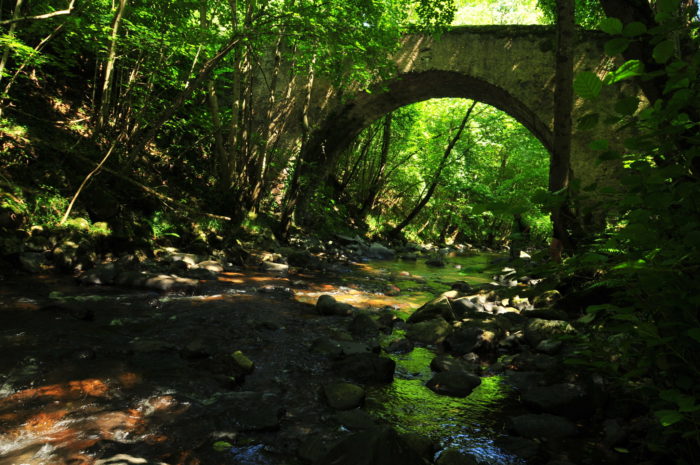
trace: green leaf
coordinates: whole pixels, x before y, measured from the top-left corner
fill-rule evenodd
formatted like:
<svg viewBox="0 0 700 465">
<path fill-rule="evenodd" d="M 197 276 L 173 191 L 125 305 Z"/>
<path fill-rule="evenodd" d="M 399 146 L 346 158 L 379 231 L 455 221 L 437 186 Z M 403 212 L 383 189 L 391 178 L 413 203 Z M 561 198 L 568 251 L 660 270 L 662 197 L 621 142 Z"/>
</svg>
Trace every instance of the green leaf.
<svg viewBox="0 0 700 465">
<path fill-rule="evenodd" d="M 622 33 L 623 29 L 623 23 L 619 19 L 611 17 L 607 17 L 600 21 L 599 26 L 598 26 L 600 30 L 609 34 L 614 35 Z"/>
<path fill-rule="evenodd" d="M 655 61 L 659 63 L 665 63 L 674 55 L 675 51 L 675 47 L 674 43 L 670 40 L 665 40 L 656 45 L 653 50 L 652 55 Z"/>
<path fill-rule="evenodd" d="M 589 147 L 591 150 L 598 151 L 603 151 L 608 149 L 609 145 L 609 141 L 606 139 L 599 139 L 592 141 L 589 143 Z"/>
<path fill-rule="evenodd" d="M 230 450 L 233 446 L 232 444 L 226 441 L 217 441 L 212 446 L 215 451 L 220 452 L 224 452 Z"/>
<path fill-rule="evenodd" d="M 577 127 L 579 130 L 583 131 L 592 129 L 598 125 L 599 119 L 599 113 L 590 113 L 585 115 L 578 120 Z"/>
<path fill-rule="evenodd" d="M 675 403 L 676 401 L 680 396 L 681 395 L 679 390 L 677 389 L 667 389 L 659 392 L 659 397 L 663 400 L 668 402 Z"/>
<path fill-rule="evenodd" d="M 622 34 L 627 37 L 635 37 L 644 34 L 647 30 L 646 25 L 638 21 L 636 21 L 625 25 Z"/>
<path fill-rule="evenodd" d="M 672 425 L 682 420 L 683 420 L 683 416 L 678 411 L 674 410 L 660 410 L 653 413 L 659 420 L 663 427 L 667 427 Z"/>
<path fill-rule="evenodd" d="M 672 13 L 679 8 L 679 0 L 657 0 L 655 5 L 658 12 L 663 13 Z"/>
<path fill-rule="evenodd" d="M 628 38 L 619 37 L 610 40 L 605 43 L 604 49 L 606 54 L 612 56 L 618 55 L 624 52 L 628 47 L 631 42 Z"/>
<path fill-rule="evenodd" d="M 574 90 L 580 97 L 588 99 L 593 99 L 599 96 L 600 92 L 602 89 L 603 83 L 595 73 L 589 71 L 585 71 L 577 74 L 574 80 L 573 85 Z"/>
<path fill-rule="evenodd" d="M 627 79 L 634 77 L 639 76 L 644 73 L 644 67 L 640 60 L 629 60 L 622 65 L 616 70 L 606 76 L 605 80 L 607 84 L 611 84 Z"/>
<path fill-rule="evenodd" d="M 687 335 L 698 342 L 700 342 L 700 328 L 692 328 L 686 332 Z"/>
<path fill-rule="evenodd" d="M 619 114 L 624 116 L 628 116 L 633 115 L 636 111 L 639 105 L 639 99 L 636 97 L 622 97 L 615 105 L 615 111 Z"/>
</svg>

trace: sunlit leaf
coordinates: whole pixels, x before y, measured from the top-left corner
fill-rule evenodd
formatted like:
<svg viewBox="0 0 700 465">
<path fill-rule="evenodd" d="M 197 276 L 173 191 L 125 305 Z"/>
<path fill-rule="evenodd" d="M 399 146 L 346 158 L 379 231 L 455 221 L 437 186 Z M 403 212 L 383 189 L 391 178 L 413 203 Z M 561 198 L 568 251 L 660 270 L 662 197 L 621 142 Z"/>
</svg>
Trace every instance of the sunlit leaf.
<svg viewBox="0 0 700 465">
<path fill-rule="evenodd" d="M 232 444 L 226 441 L 217 441 L 212 446 L 215 451 L 220 452 L 224 452 L 230 450 L 233 446 Z"/>
<path fill-rule="evenodd" d="M 634 77 L 639 76 L 644 73 L 644 67 L 640 60 L 629 60 L 622 65 L 616 70 L 606 76 L 606 83 L 611 84 L 627 79 Z"/>
<path fill-rule="evenodd" d="M 683 420 L 683 415 L 676 410 L 661 410 L 653 412 L 659 420 L 663 427 L 667 427 L 672 425 L 682 420 Z"/>
</svg>

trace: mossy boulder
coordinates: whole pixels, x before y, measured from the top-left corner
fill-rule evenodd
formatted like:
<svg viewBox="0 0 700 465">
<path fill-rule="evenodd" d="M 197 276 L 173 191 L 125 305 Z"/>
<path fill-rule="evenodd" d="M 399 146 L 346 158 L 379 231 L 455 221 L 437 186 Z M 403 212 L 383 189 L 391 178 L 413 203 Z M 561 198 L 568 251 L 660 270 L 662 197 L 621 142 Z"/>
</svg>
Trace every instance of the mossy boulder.
<svg viewBox="0 0 700 465">
<path fill-rule="evenodd" d="M 452 326 L 442 317 L 436 318 L 408 325 L 406 335 L 408 339 L 425 344 L 435 344 L 443 342 L 452 332 Z"/>
<path fill-rule="evenodd" d="M 323 392 L 326 400 L 331 407 L 337 410 L 349 410 L 360 406 L 364 400 L 365 392 L 363 388 L 355 384 L 343 382 L 325 384 L 323 387 Z"/>
</svg>

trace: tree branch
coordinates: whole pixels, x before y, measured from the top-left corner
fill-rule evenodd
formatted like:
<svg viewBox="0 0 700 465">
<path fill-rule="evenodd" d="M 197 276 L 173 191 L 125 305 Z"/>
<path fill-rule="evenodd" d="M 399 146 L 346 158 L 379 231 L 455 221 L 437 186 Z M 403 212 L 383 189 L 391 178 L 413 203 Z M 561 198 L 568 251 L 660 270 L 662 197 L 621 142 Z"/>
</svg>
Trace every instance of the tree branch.
<svg viewBox="0 0 700 465">
<path fill-rule="evenodd" d="M 5 20 L 0 21 L 0 25 L 6 25 L 19 22 L 28 21 L 40 20 L 47 19 L 58 16 L 66 15 L 70 15 L 73 11 L 76 0 L 71 0 L 68 6 L 66 9 L 40 15 L 30 16 Z"/>
</svg>

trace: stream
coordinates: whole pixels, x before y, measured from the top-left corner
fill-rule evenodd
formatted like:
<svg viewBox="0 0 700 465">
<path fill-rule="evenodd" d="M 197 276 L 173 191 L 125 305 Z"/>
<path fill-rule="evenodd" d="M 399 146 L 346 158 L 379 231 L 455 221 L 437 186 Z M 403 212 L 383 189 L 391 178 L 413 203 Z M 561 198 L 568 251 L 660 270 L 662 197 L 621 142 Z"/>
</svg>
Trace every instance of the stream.
<svg viewBox="0 0 700 465">
<path fill-rule="evenodd" d="M 5 276 L 0 294 L 0 464 L 58 464 L 177 463 L 285 464 L 308 463 L 296 458 L 312 437 L 332 443 L 348 429 L 319 397 L 318 387 L 329 379 L 327 359 L 309 351 L 319 337 L 348 339 L 344 318 L 319 316 L 312 306 L 323 293 L 361 309 L 389 308 L 402 319 L 457 280 L 474 285 L 491 281 L 493 254 L 449 257 L 446 268 L 431 268 L 421 261 L 376 261 L 335 268 L 333 272 L 306 270 L 279 274 L 243 269 L 222 271 L 216 280 L 203 281 L 196 296 L 185 293 L 166 294 L 109 286 L 82 286 L 66 275 Z M 515 405 L 513 389 L 498 376 L 483 376 L 481 385 L 465 398 L 440 396 L 424 386 L 433 374 L 429 366 L 436 353 L 434 348 L 418 346 L 407 354 L 388 354 L 397 364 L 393 383 L 368 386 L 363 409 L 378 423 L 392 425 L 399 433 L 414 433 L 432 440 L 440 448 L 459 448 L 492 465 L 521 465 L 526 462 L 501 450 L 494 442 L 503 435 L 504 412 Z M 222 354 L 240 350 L 256 364 L 253 372 L 234 379 Z M 383 348 L 405 332 L 399 325 L 391 334 L 380 335 L 378 342 Z M 105 461 L 104 457 L 120 457 L 122 461 Z M 313 452 L 302 458 L 314 459 Z"/>
</svg>

